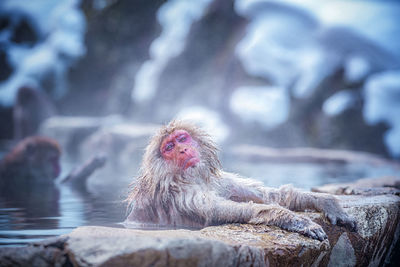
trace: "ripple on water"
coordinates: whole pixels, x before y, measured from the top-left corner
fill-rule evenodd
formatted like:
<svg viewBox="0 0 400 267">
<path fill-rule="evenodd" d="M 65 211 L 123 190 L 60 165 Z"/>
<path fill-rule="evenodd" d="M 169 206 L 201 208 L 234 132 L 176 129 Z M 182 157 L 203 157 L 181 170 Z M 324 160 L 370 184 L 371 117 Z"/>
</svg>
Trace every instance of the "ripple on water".
<svg viewBox="0 0 400 267">
<path fill-rule="evenodd" d="M 108 188 L 108 191 L 112 191 L 116 188 L 121 188 L 120 192 L 109 194 L 91 194 L 87 191 L 77 190 L 67 186 L 41 187 L 39 192 L 26 191 L 22 196 L 0 196 L 0 246 L 20 246 L 32 242 L 37 242 L 49 237 L 70 233 L 76 227 L 88 225 L 121 227 L 126 215 L 126 209 L 121 198 L 122 192 L 126 191 L 126 184 L 117 185 L 113 185 L 112 189 Z M 298 163 L 294 164 L 249 162 L 239 161 L 241 162 L 225 161 L 224 165 L 226 170 L 235 172 L 247 177 L 257 178 L 267 186 L 277 187 L 283 184 L 291 183 L 295 186 L 306 189 L 328 183 L 350 182 L 361 178 L 396 174 L 399 171 L 386 166 L 368 166 L 361 164 L 342 165 L 338 164 L 316 164 Z M 129 227 L 145 229 L 165 229 L 159 226 L 145 227 L 139 225 L 131 225 Z M 107 188 L 103 191 L 107 193 Z"/>
</svg>

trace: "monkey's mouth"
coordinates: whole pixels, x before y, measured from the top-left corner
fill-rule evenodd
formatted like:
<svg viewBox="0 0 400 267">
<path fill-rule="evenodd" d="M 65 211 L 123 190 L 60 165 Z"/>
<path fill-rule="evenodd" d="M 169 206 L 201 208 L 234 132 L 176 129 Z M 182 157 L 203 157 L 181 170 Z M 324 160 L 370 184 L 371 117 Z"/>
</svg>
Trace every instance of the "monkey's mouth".
<svg viewBox="0 0 400 267">
<path fill-rule="evenodd" d="M 185 170 L 190 167 L 194 167 L 200 160 L 196 157 L 193 157 L 186 159 L 183 164 L 183 166 L 184 170 Z"/>
</svg>

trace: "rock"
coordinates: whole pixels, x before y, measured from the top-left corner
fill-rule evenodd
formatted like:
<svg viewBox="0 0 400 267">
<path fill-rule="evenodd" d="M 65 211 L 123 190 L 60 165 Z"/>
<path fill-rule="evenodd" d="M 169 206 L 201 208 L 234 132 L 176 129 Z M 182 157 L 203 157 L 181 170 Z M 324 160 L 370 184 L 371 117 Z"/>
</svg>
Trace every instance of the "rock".
<svg viewBox="0 0 400 267">
<path fill-rule="evenodd" d="M 66 158 L 66 164 L 71 170 L 66 169 L 64 173 L 68 174 L 76 165 L 80 166 L 85 162 L 99 155 L 107 157 L 107 164 L 101 169 L 93 174 L 87 181 L 87 188 L 93 193 L 102 193 L 102 190 L 110 191 L 109 186 L 113 186 L 115 193 L 119 194 L 121 187 L 125 188 L 128 183 L 132 180 L 132 176 L 136 175 L 142 155 L 142 153 L 149 139 L 158 129 L 160 125 L 152 124 L 131 123 L 119 115 L 111 115 L 104 117 L 87 117 L 61 116 L 51 117 L 42 124 L 40 128 L 40 134 L 51 137 L 58 141 Z"/>
<path fill-rule="evenodd" d="M 235 54 L 236 48 L 246 31 L 246 20 L 235 12 L 235 3 L 231 1 L 211 0 L 204 10 L 204 14 L 191 25 L 187 37 L 183 40 L 185 44 L 181 53 L 171 58 L 163 68 L 157 83 L 156 95 L 149 104 L 135 103 L 132 109 L 132 116 L 136 116 L 144 109 L 146 110 L 145 117 L 159 122 L 171 120 L 175 116 L 186 108 L 197 106 L 203 106 L 218 112 L 222 111 L 221 116 L 228 111 L 230 95 L 236 87 L 245 83 L 256 84 L 265 83 L 258 78 L 249 77 L 245 72 L 241 63 Z M 182 8 L 177 4 L 174 11 L 181 16 Z M 224 123 L 230 123 L 224 116 Z"/>
<path fill-rule="evenodd" d="M 121 123 L 100 129 L 91 135 L 81 144 L 80 151 L 81 157 L 87 157 L 93 154 L 105 154 L 112 160 L 113 157 L 118 163 L 121 159 L 121 153 L 125 150 L 132 150 L 131 146 L 133 146 L 137 149 L 144 149 L 149 139 L 158 129 L 160 125 L 152 124 L 142 124 L 124 123 Z"/>
<path fill-rule="evenodd" d="M 339 195 L 370 195 L 393 194 L 400 195 L 400 177 L 392 176 L 386 176 L 384 177 L 372 178 L 368 178 L 360 179 L 354 182 L 350 183 L 336 183 L 324 185 L 317 187 L 312 188 L 312 191 L 317 192 L 334 194 Z"/>
<path fill-rule="evenodd" d="M 61 183 L 65 183 L 70 184 L 77 187 L 86 187 L 86 181 L 97 169 L 101 168 L 106 164 L 107 158 L 106 156 L 102 155 L 96 155 L 81 165 L 72 170 L 67 176 L 62 178 L 59 182 Z"/>
<path fill-rule="evenodd" d="M 89 190 L 94 193 L 98 193 L 104 190 L 109 191 L 109 186 L 115 186 L 115 193 L 120 192 L 120 188 L 126 187 L 137 173 L 144 149 L 148 142 L 150 136 L 156 132 L 160 125 L 152 124 L 143 124 L 119 123 L 108 127 L 104 127 L 97 130 L 82 142 L 79 149 L 79 158 L 84 159 L 88 159 L 96 155 L 105 155 L 107 158 L 107 163 L 102 169 L 95 173 L 88 179 L 87 186 Z"/>
<path fill-rule="evenodd" d="M 15 103 L 13 110 L 14 135 L 14 139 L 19 140 L 29 136 L 36 135 L 39 128 L 42 122 L 56 114 L 56 107 L 47 94 L 36 84 L 32 82 L 28 82 L 20 86 L 17 91 Z"/>
<path fill-rule="evenodd" d="M 69 76 L 70 92 L 62 101 L 61 105 L 68 114 L 85 114 L 102 115 L 111 113 L 125 113 L 131 103 L 130 95 L 134 80 L 135 73 L 142 63 L 150 56 L 148 51 L 151 43 L 160 33 L 161 26 L 156 19 L 158 8 L 165 2 L 161 0 L 149 1 L 145 0 L 129 1 L 116 1 L 82 1 L 82 6 L 87 22 L 87 31 L 85 35 L 85 44 L 87 48 L 87 53 L 71 71 Z"/>
<path fill-rule="evenodd" d="M 279 228 L 260 225 L 234 224 L 208 227 L 200 230 L 179 229 L 175 230 L 143 230 L 90 226 L 80 227 L 66 235 L 22 248 L 0 248 L 0 266 L 9 266 L 21 263 L 26 263 L 26 259 L 47 259 L 49 254 L 53 260 L 52 265 L 95 266 L 301 266 L 379 266 L 393 264 L 399 259 L 390 258 L 399 246 L 400 224 L 400 198 L 394 195 L 368 196 L 339 196 L 341 203 L 347 212 L 356 218 L 359 228 L 357 233 L 350 232 L 341 227 L 330 225 L 321 214 L 308 212 L 302 213 L 322 225 L 329 238 L 322 242 L 305 237 L 296 233 L 287 232 Z M 42 261 L 34 265 L 48 265 L 47 261 Z"/>
<path fill-rule="evenodd" d="M 71 116 L 55 116 L 48 119 L 41 124 L 39 132 L 40 134 L 54 138 L 59 142 L 65 154 L 70 157 L 74 157 L 75 156 L 82 141 L 91 134 L 102 127 L 113 125 L 122 122 L 123 118 L 118 115 L 111 115 L 106 117 L 93 117 Z"/>
<path fill-rule="evenodd" d="M 344 150 L 323 149 L 311 148 L 274 148 L 262 146 L 250 145 L 239 145 L 232 148 L 230 152 L 234 157 L 238 157 L 249 160 L 259 160 L 265 162 L 290 162 L 297 163 L 301 162 L 314 163 L 341 163 L 345 164 L 354 163 L 358 163 L 369 164 L 377 166 L 382 165 L 392 166 L 400 170 L 400 166 L 397 162 L 389 160 L 375 154 L 364 152 L 359 152 Z"/>
<path fill-rule="evenodd" d="M 63 266 L 67 262 L 67 258 L 62 250 L 62 247 L 57 247 L 58 243 L 59 244 L 63 245 L 65 241 L 63 238 L 59 238 L 59 240 L 53 242 L 48 245 L 44 243 L 40 245 L 35 245 L 24 247 L 16 248 L 8 247 L 0 248 L 0 266 Z"/>
<path fill-rule="evenodd" d="M 1 82 L 8 79 L 13 72 L 14 70 L 13 66 L 9 63 L 6 52 L 5 53 L 4 49 L 1 49 L 0 52 L 0 64 L 1 68 L 0 75 L 0 80 Z M 0 18 L 0 22 L 1 24 L 1 20 Z"/>
<path fill-rule="evenodd" d="M 135 146 L 143 147 L 147 142 L 148 138 L 155 133 L 159 126 L 155 124 L 145 124 L 131 123 L 127 121 L 122 117 L 118 115 L 109 115 L 111 116 L 99 117 L 60 116 L 52 117 L 43 122 L 40 127 L 40 134 L 46 136 L 56 139 L 60 144 L 67 156 L 72 158 L 79 157 L 84 160 L 90 158 L 95 154 L 103 154 L 113 156 L 120 153 L 123 148 L 128 148 L 127 144 L 135 144 Z"/>
</svg>

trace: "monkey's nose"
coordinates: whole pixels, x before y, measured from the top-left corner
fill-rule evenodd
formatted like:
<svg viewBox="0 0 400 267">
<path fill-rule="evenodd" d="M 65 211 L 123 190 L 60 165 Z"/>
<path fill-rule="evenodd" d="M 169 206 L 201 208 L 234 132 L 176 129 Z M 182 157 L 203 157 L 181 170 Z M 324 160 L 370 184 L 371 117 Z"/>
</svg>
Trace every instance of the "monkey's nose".
<svg viewBox="0 0 400 267">
<path fill-rule="evenodd" d="M 180 149 L 180 153 L 183 154 L 187 151 L 187 148 L 185 147 Z"/>
</svg>

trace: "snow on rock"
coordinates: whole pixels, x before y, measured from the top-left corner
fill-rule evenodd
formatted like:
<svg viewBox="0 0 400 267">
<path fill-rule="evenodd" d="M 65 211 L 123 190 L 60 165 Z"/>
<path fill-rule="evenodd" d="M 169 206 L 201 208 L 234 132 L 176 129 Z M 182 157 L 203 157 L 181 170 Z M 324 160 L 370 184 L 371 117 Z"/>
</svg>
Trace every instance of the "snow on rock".
<svg viewBox="0 0 400 267">
<path fill-rule="evenodd" d="M 351 1 L 345 0 L 327 1 L 309 0 L 305 1 L 291 0 L 236 0 L 236 5 L 238 12 L 245 15 L 262 13 L 270 7 L 286 9 L 289 7 L 293 10 L 297 9 L 301 10 L 304 14 L 309 14 L 324 27 L 345 27 L 364 36 L 375 43 L 394 54 L 400 59 L 400 50 L 397 48 L 400 47 L 400 26 L 397 19 L 400 15 L 400 4 L 397 0 L 381 1 Z"/>
<path fill-rule="evenodd" d="M 345 68 L 347 78 L 351 81 L 357 81 L 366 76 L 373 66 L 388 67 L 398 66 L 400 62 L 400 55 L 396 49 L 391 48 L 400 44 L 400 28 L 396 18 L 400 15 L 400 4 L 391 2 L 385 4 L 369 2 L 355 3 L 351 1 L 335 1 L 335 3 L 315 1 L 294 1 L 254 0 L 250 1 L 238 0 L 235 3 L 236 12 L 250 19 L 246 34 L 237 47 L 237 54 L 247 72 L 253 76 L 264 77 L 276 85 L 287 87 L 294 83 L 293 92 L 296 97 L 307 97 L 318 85 L 325 78 L 331 75 L 341 67 Z M 372 28 L 370 21 L 374 21 Z"/>
<path fill-rule="evenodd" d="M 230 130 L 228 126 L 222 121 L 220 114 L 215 111 L 209 109 L 205 107 L 199 106 L 190 107 L 184 108 L 175 116 L 179 119 L 192 121 L 196 123 L 207 131 L 214 139 L 217 143 L 221 143 L 228 137 Z"/>
<path fill-rule="evenodd" d="M 277 87 L 241 87 L 234 91 L 230 100 L 230 107 L 233 113 L 234 113 L 242 119 L 246 121 L 257 122 L 267 129 L 278 125 L 287 119 L 289 110 L 289 99 L 285 89 Z"/>
<path fill-rule="evenodd" d="M 248 73 L 255 76 L 263 77 L 278 85 L 287 86 L 298 74 L 303 64 L 310 65 L 314 65 L 316 58 L 315 48 L 311 36 L 319 24 L 312 17 L 298 9 L 276 5 L 261 6 L 255 5 L 254 10 L 252 9 L 251 2 L 261 2 L 259 1 L 250 1 L 247 5 L 245 1 L 236 1 L 236 9 L 239 14 L 250 18 L 250 23 L 247 29 L 247 33 L 238 45 L 236 51 L 237 55 Z"/>
<path fill-rule="evenodd" d="M 14 103 L 16 92 L 22 86 L 34 82 L 38 84 L 45 79 L 49 79 L 53 80 L 53 88 L 49 88 L 53 96 L 57 98 L 62 96 L 67 91 L 66 76 L 67 72 L 75 60 L 85 54 L 84 35 L 86 28 L 86 23 L 83 13 L 80 9 L 80 0 L 67 0 L 59 1 L 45 0 L 35 1 L 13 0 L 4 0 L 0 5 L 1 12 L 4 14 L 10 13 L 12 17 L 15 14 L 27 16 L 30 20 L 30 24 L 34 27 L 40 37 L 38 42 L 32 47 L 28 47 L 20 44 L 14 43 L 4 37 L 2 43 L 5 45 L 9 60 L 15 69 L 13 75 L 7 80 L 0 84 L 0 104 L 6 106 L 10 106 Z"/>
<path fill-rule="evenodd" d="M 165 3 L 161 6 L 157 13 L 157 18 L 162 27 L 162 32 L 160 36 L 152 42 L 150 49 L 150 60 L 145 62 L 136 74 L 134 86 L 132 92 L 132 99 L 139 102 L 143 101 L 147 101 L 154 97 L 157 89 L 159 77 L 161 73 L 171 58 L 178 56 L 182 52 L 185 45 L 185 41 L 191 26 L 194 22 L 200 19 L 205 9 L 212 0 L 199 0 L 195 1 L 177 0 L 173 0 Z"/>
<path fill-rule="evenodd" d="M 347 90 L 343 90 L 336 93 L 325 101 L 322 108 L 325 114 L 329 115 L 330 116 L 335 116 L 340 114 L 345 110 L 349 108 L 353 105 L 357 98 L 357 97 L 354 91 Z"/>
<path fill-rule="evenodd" d="M 400 26 L 398 22 L 400 15 L 400 3 L 397 1 L 356 1 L 341 0 L 335 1 L 307 1 L 285 0 L 285 2 L 300 6 L 317 17 L 320 22 L 327 26 L 343 26 L 364 36 L 396 56 L 398 61 L 400 58 L 400 50 L 397 48 L 400 47 Z"/>
<path fill-rule="evenodd" d="M 310 0 L 306 1 L 288 0 L 235 0 L 235 11 L 249 20 L 247 32 L 236 48 L 236 53 L 248 73 L 253 76 L 265 78 L 274 86 L 283 87 L 282 94 L 292 93 L 297 98 L 308 98 L 321 84 L 324 80 L 344 69 L 344 81 L 352 85 L 368 80 L 365 96 L 364 116 L 368 123 L 374 124 L 380 121 L 386 121 L 392 128 L 386 133 L 385 142 L 393 155 L 400 156 L 400 121 L 399 72 L 385 72 L 400 67 L 400 25 L 397 20 L 400 15 L 400 3 L 396 1 L 324 1 Z M 277 107 L 275 113 L 262 105 L 246 105 L 244 99 L 253 97 L 243 95 L 239 88 L 237 95 L 232 97 L 231 108 L 247 106 L 237 115 L 249 121 L 258 120 L 270 128 L 284 121 L 289 108 L 289 96 L 280 96 L 285 105 Z M 337 115 L 354 103 L 355 95 L 343 90 L 326 100 L 322 110 L 329 115 Z M 384 74 L 368 78 L 372 73 L 383 72 Z M 278 117 L 272 119 L 268 112 Z M 265 106 L 271 107 L 269 102 L 265 102 Z"/>
<path fill-rule="evenodd" d="M 315 48 L 313 55 L 308 56 L 308 60 L 305 60 L 301 66 L 301 72 L 298 77 L 297 81 L 294 84 L 292 91 L 293 95 L 298 98 L 306 98 L 310 96 L 322 81 L 326 78 L 330 76 L 339 68 L 340 64 L 341 58 L 338 54 L 320 50 L 319 48 Z"/>
<path fill-rule="evenodd" d="M 371 76 L 367 81 L 364 92 L 365 94 L 365 101 L 363 113 L 365 121 L 372 125 L 382 122 L 387 123 L 391 128 L 385 134 L 384 141 L 390 153 L 396 157 L 400 157 L 400 70 L 388 71 Z"/>
</svg>

